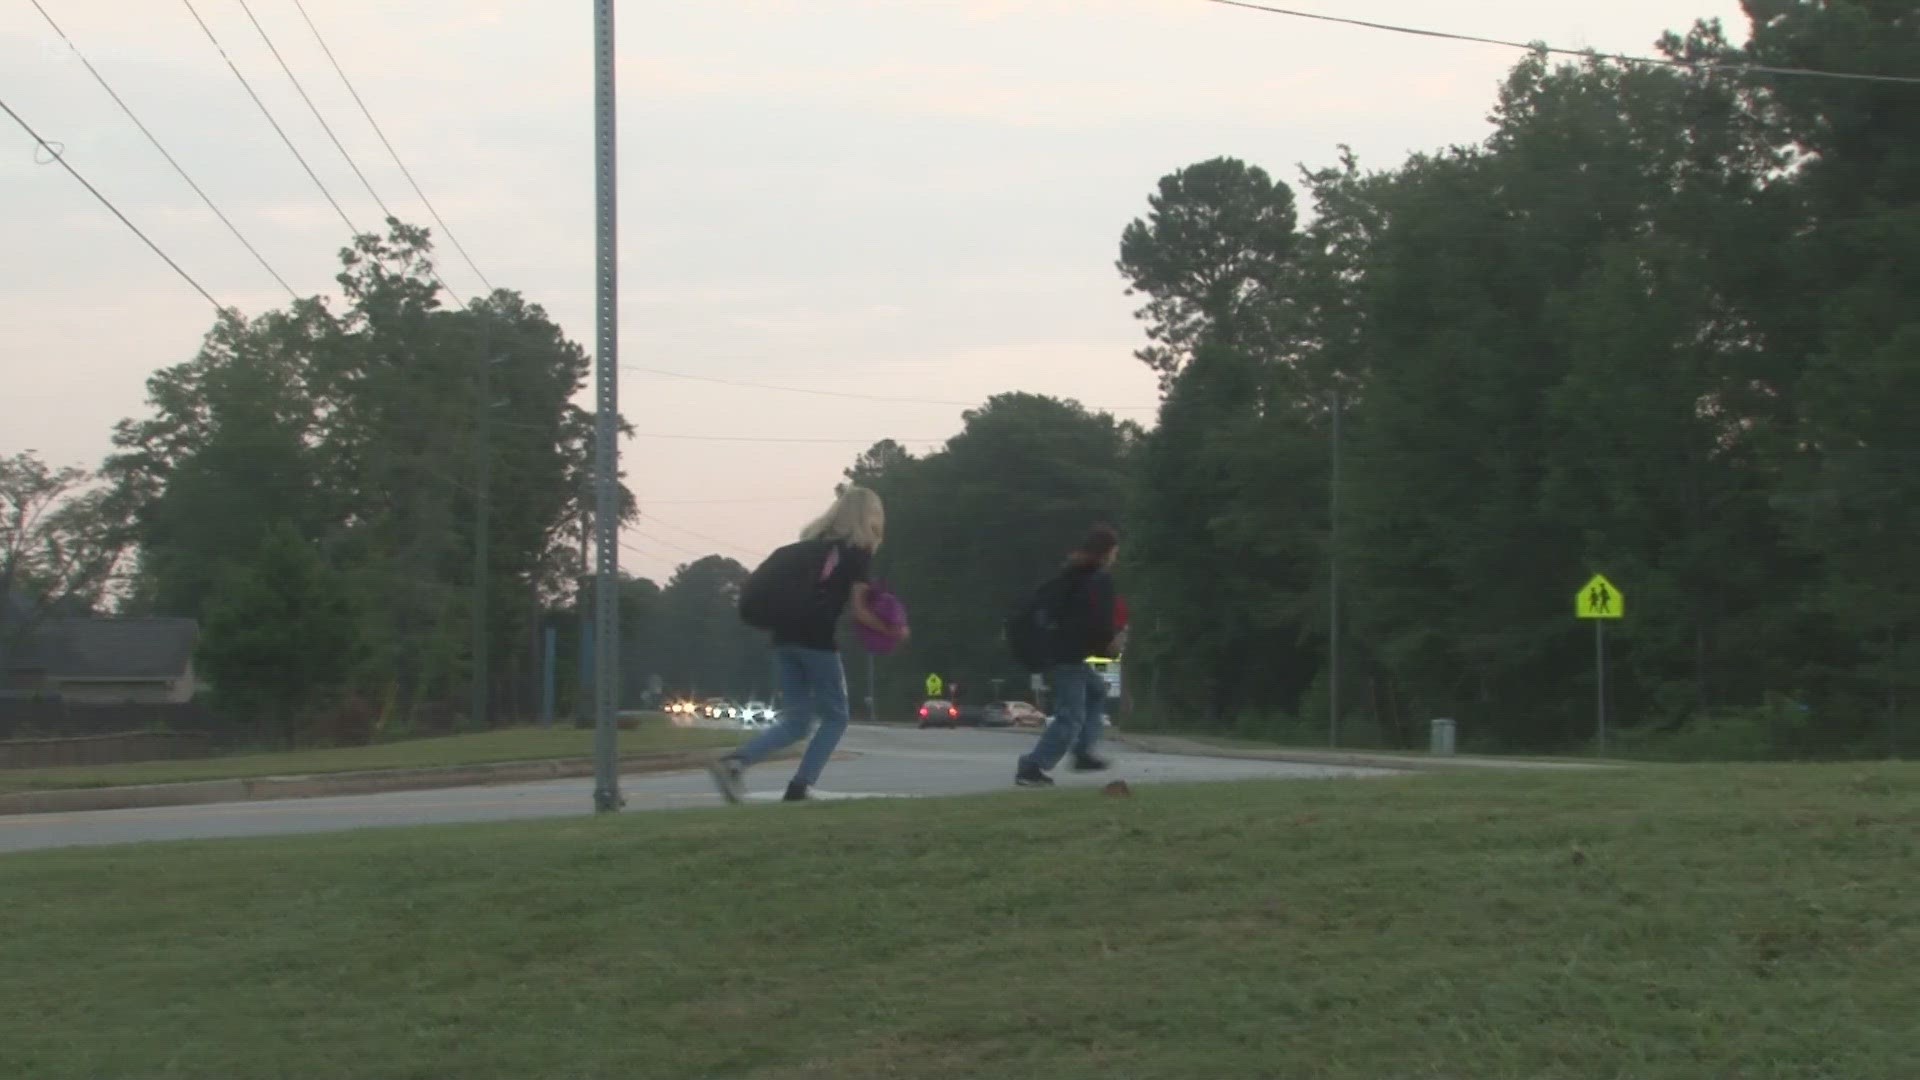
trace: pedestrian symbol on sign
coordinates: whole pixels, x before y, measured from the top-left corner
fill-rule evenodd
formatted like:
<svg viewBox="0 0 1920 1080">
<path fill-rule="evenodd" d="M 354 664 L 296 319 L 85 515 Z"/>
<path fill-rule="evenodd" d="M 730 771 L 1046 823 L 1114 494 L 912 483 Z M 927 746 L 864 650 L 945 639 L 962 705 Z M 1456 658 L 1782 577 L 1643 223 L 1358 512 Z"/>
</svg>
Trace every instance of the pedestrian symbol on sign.
<svg viewBox="0 0 1920 1080">
<path fill-rule="evenodd" d="M 1576 595 L 1576 614 L 1578 618 L 1589 620 L 1618 620 L 1624 618 L 1625 599 L 1618 589 L 1603 576 L 1597 575 Z"/>
</svg>

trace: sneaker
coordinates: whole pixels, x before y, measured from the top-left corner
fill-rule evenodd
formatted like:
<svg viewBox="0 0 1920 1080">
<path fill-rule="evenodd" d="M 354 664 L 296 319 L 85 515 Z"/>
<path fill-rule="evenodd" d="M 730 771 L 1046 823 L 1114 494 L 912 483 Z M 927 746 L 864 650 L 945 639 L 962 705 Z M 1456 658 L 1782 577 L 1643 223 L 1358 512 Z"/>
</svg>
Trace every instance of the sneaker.
<svg viewBox="0 0 1920 1080">
<path fill-rule="evenodd" d="M 709 772 L 719 792 L 726 801 L 733 804 L 742 803 L 744 796 L 744 769 L 738 758 L 726 757 L 709 765 Z"/>
<path fill-rule="evenodd" d="M 810 801 L 809 789 L 804 785 L 794 782 L 789 784 L 783 797 L 782 802 L 795 802 Z"/>
<path fill-rule="evenodd" d="M 1107 771 L 1111 766 L 1111 761 L 1093 754 L 1075 757 L 1071 767 L 1072 771 L 1082 773 Z"/>
<path fill-rule="evenodd" d="M 1016 786 L 1029 787 L 1049 787 L 1054 785 L 1053 779 L 1036 766 L 1023 764 L 1019 768 L 1016 774 L 1015 780 Z"/>
</svg>

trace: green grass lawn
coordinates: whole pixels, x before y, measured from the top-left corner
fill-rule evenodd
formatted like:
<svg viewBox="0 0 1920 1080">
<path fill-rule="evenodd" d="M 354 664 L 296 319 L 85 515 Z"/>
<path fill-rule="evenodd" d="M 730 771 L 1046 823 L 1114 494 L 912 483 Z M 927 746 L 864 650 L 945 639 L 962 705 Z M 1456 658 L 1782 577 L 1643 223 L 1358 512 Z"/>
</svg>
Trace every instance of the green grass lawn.
<svg viewBox="0 0 1920 1080">
<path fill-rule="evenodd" d="M 29 854 L 0 859 L 6 1009 L 0 1009 L 0 1073 L 43 1080 L 246 1077 L 490 1080 L 636 1078 L 1315 1078 L 1319 1080 L 1770 1080 L 1907 1080 L 1920 1075 L 1920 904 L 1915 900 L 1920 768 L 1896 766 L 1705 768 L 1140 788 L 1131 800 L 1063 790 L 950 801 L 873 801 Z"/>
<path fill-rule="evenodd" d="M 352 748 L 240 754 L 193 760 L 149 762 L 109 766 L 0 771 L 0 792 L 168 783 L 284 775 L 305 775 L 387 769 L 424 768 L 591 756 L 593 731 L 568 725 L 549 728 L 523 727 L 476 734 L 406 740 Z M 622 755 L 728 746 L 741 740 L 741 733 L 672 727 L 662 718 L 648 718 L 637 729 L 618 733 Z"/>
</svg>

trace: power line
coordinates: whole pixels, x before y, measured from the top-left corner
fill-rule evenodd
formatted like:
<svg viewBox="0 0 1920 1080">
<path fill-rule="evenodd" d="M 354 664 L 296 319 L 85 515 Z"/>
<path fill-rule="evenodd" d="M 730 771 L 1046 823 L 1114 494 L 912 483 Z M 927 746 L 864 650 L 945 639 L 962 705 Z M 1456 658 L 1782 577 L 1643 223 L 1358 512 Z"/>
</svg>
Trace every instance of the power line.
<svg viewBox="0 0 1920 1080">
<path fill-rule="evenodd" d="M 653 553 L 645 552 L 623 537 L 619 544 L 623 550 L 629 554 L 643 559 L 652 557 Z"/>
<path fill-rule="evenodd" d="M 690 559 L 697 560 L 712 556 L 713 552 L 697 552 L 690 548 L 670 542 L 637 529 L 631 529 L 635 534 L 646 540 L 676 552 Z M 623 538 L 618 546 L 639 558 L 647 558 L 657 554 L 641 551 Z"/>
<path fill-rule="evenodd" d="M 1270 14 L 1434 39 L 1489 45 L 1531 52 L 1539 51 L 1555 55 L 1606 60 L 1620 63 L 1667 67 L 1695 71 L 1824 78 L 1905 85 L 1920 85 L 1920 76 L 1905 76 L 1779 66 L 1741 62 L 1700 62 L 1674 58 L 1602 53 L 1504 39 L 1385 23 L 1279 7 L 1245 0 L 1203 0 L 1217 5 Z"/>
<path fill-rule="evenodd" d="M 925 404 L 960 407 L 969 407 L 979 403 L 936 399 L 885 396 L 851 392 L 842 392 L 808 388 L 765 384 L 678 372 L 634 365 L 622 365 L 623 369 L 651 376 L 740 388 L 756 389 L 804 395 L 903 404 Z"/>
<path fill-rule="evenodd" d="M 398 221 L 351 154 L 341 141 L 280 52 L 268 32 L 254 14 L 247 0 L 238 0 L 239 5 L 277 62 L 332 144 L 341 155 L 380 210 L 384 221 Z M 430 264 L 427 271 L 436 284 L 446 291 L 457 303 L 464 307 L 465 301 L 442 278 Z"/>
<path fill-rule="evenodd" d="M 301 153 L 247 79 L 227 53 L 210 27 L 200 15 L 191 0 L 181 0 L 189 12 L 284 143 L 347 227 L 351 235 L 357 237 L 360 233 L 334 196 Z"/>
<path fill-rule="evenodd" d="M 57 151 L 23 118 L 1 99 L 0 108 L 17 123 L 71 175 L 171 268 L 215 308 L 222 316 L 230 310 L 222 305 L 196 280 L 150 238 L 69 163 L 62 152 Z"/>
<path fill-rule="evenodd" d="M 239 5 L 284 73 L 325 133 L 386 218 L 394 216 L 379 195 L 325 118 L 252 10 L 248 0 L 238 0 Z"/>
<path fill-rule="evenodd" d="M 640 515 L 641 519 L 697 540 L 717 545 L 738 554 L 746 555 L 756 559 L 760 555 L 743 546 L 719 539 L 673 523 L 642 511 Z"/>
<path fill-rule="evenodd" d="M 922 404 L 967 408 L 978 407 L 983 402 L 877 395 L 768 384 L 692 374 L 648 367 L 622 364 L 622 369 L 646 375 L 725 386 L 824 397 L 901 404 Z M 1121 411 L 1155 411 L 1160 407 L 1152 405 L 1128 405 L 1124 406 L 1083 406 L 1096 411 L 1114 412 Z"/>
<path fill-rule="evenodd" d="M 69 47 L 80 62 L 140 131 L 242 245 L 294 300 L 299 300 L 298 294 L 218 206 L 132 110 L 38 0 L 30 0 L 33 6 L 53 30 Z"/>
<path fill-rule="evenodd" d="M 868 439 L 749 436 L 738 436 L 674 433 L 644 432 L 631 432 L 631 437 L 661 440 L 761 444 L 814 444 L 869 445 L 881 440 Z M 896 440 L 891 440 L 899 445 L 931 446 L 942 445 L 948 440 Z"/>
<path fill-rule="evenodd" d="M 823 496 L 768 496 L 710 499 L 641 499 L 645 504 L 657 506 L 698 506 L 753 505 L 808 503 L 823 501 Z"/>
<path fill-rule="evenodd" d="M 433 219 L 469 266 L 490 292 L 494 291 L 494 287 L 469 254 L 419 185 L 374 117 L 308 13 L 302 0 L 294 0 L 295 6 L 341 80 L 364 116 L 415 193 L 426 207 Z"/>
</svg>

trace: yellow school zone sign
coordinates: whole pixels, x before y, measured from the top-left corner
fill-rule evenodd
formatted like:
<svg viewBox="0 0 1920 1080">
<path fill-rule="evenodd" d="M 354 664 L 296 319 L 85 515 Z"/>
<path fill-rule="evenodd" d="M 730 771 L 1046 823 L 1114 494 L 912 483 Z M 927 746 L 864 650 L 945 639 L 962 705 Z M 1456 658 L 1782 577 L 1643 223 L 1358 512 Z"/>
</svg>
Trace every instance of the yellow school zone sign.
<svg viewBox="0 0 1920 1080">
<path fill-rule="evenodd" d="M 1619 620 L 1624 618 L 1625 596 L 1605 576 L 1596 574 L 1575 596 L 1576 617 L 1585 620 Z"/>
</svg>

